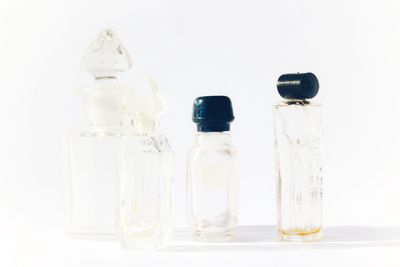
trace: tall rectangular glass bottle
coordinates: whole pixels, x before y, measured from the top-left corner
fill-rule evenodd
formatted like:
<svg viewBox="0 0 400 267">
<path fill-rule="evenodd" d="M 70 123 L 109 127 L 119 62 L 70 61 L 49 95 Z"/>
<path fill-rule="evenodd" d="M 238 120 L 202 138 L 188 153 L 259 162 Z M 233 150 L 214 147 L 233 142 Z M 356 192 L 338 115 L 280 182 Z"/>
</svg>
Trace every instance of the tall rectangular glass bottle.
<svg viewBox="0 0 400 267">
<path fill-rule="evenodd" d="M 237 205 L 239 189 L 239 179 L 237 173 L 236 158 L 236 154 L 231 142 L 231 137 L 229 133 L 230 125 L 234 118 L 230 99 L 225 96 L 207 96 L 205 97 L 200 97 L 195 100 L 193 111 L 193 120 L 197 125 L 198 133 L 194 143 L 189 152 L 187 166 L 187 182 L 188 216 L 192 226 L 194 239 L 208 241 L 224 241 L 230 239 L 232 235 L 232 231 L 237 221 Z"/>
<path fill-rule="evenodd" d="M 116 37 L 114 31 L 104 30 L 90 46 L 82 59 L 81 66 L 96 78 L 93 86 L 79 90 L 79 94 L 83 99 L 90 126 L 85 129 L 73 131 L 67 138 L 66 157 L 66 171 L 67 221 L 66 230 L 72 237 L 91 239 L 114 239 L 116 235 L 118 178 L 117 171 L 118 150 L 122 133 L 121 124 L 123 120 L 123 107 L 127 92 L 126 88 L 120 85 L 117 78 L 119 74 L 131 67 L 131 60 L 127 52 Z"/>
<path fill-rule="evenodd" d="M 315 75 L 311 73 L 303 74 L 286 74 L 281 76 L 278 81 L 278 92 L 286 100 L 273 106 L 276 163 L 277 187 L 278 232 L 281 239 L 289 241 L 307 241 L 316 240 L 321 237 L 322 195 L 322 135 L 322 107 L 320 103 L 308 101 L 317 94 L 319 87 L 318 81 Z"/>
</svg>

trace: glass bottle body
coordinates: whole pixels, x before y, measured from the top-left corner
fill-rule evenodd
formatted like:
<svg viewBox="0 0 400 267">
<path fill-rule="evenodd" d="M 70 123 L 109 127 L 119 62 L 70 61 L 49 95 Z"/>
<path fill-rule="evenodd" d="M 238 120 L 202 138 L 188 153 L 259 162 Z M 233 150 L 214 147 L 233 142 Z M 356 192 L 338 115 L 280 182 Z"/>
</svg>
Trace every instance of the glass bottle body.
<svg viewBox="0 0 400 267">
<path fill-rule="evenodd" d="M 73 132 L 69 135 L 67 141 L 66 155 L 67 187 L 67 233 L 73 237 L 88 239 L 114 239 L 116 232 L 116 213 L 118 177 L 117 172 L 117 164 L 118 146 L 121 134 L 119 130 L 115 128 L 103 128 L 91 127 L 91 129 Z"/>
<path fill-rule="evenodd" d="M 321 123 L 322 115 L 322 106 L 317 103 L 312 103 L 302 100 L 290 100 L 273 106 L 274 124 L 275 150 L 277 181 L 277 193 L 278 231 L 281 239 L 289 241 L 307 241 L 316 240 L 321 237 L 322 199 L 323 194 L 322 189 L 323 178 L 322 175 L 322 145 L 321 141 L 322 133 L 322 127 Z"/>
<path fill-rule="evenodd" d="M 154 249 L 164 248 L 171 232 L 172 224 L 172 204 L 173 170 L 173 152 L 166 138 L 162 136 L 158 136 L 151 134 L 144 134 L 126 133 L 122 139 L 119 170 L 120 184 L 118 223 L 119 228 L 118 233 L 121 246 L 125 248 Z"/>
<path fill-rule="evenodd" d="M 189 220 L 194 230 L 194 237 L 197 240 L 214 241 L 223 241 L 229 239 L 233 228 L 236 224 L 237 220 L 237 206 L 239 187 L 239 179 L 237 173 L 235 151 L 231 144 L 231 138 L 228 133 L 213 132 L 209 133 L 198 133 L 195 143 L 190 150 L 188 158 L 187 169 L 187 187 L 188 209 Z"/>
</svg>

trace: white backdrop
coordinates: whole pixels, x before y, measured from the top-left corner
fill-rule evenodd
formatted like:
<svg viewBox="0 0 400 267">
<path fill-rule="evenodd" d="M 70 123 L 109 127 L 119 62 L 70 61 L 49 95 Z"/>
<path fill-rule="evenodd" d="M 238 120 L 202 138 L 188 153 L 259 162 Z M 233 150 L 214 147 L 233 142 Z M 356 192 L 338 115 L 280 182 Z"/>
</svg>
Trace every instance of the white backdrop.
<svg viewBox="0 0 400 267">
<path fill-rule="evenodd" d="M 191 1 L 186 0 L 110 1 L 10 1 L 1 0 L 0 5 L 0 118 L 2 129 L 0 144 L 0 225 L 8 242 L 5 247 L 14 251 L 29 251 L 27 247 L 35 247 L 36 236 L 52 236 L 55 240 L 62 235 L 64 218 L 61 137 L 68 129 L 83 127 L 86 123 L 80 99 L 72 95 L 76 86 L 92 84 L 91 76 L 80 70 L 80 59 L 87 47 L 100 31 L 106 28 L 113 28 L 133 58 L 135 68 L 149 72 L 155 77 L 170 107 L 161 120 L 161 129 L 168 137 L 176 152 L 175 201 L 175 225 L 186 226 L 185 201 L 185 156 L 195 133 L 195 125 L 190 121 L 193 99 L 199 95 L 226 94 L 232 98 L 236 119 L 232 125 L 233 141 L 240 154 L 241 186 L 239 224 L 275 225 L 275 183 L 273 153 L 271 105 L 280 99 L 274 84 L 281 73 L 313 71 L 320 79 L 320 93 L 316 100 L 323 102 L 325 107 L 325 225 L 351 225 L 400 226 L 399 200 L 400 170 L 399 166 L 400 135 L 398 70 L 400 66 L 400 3 L 395 0 L 376 1 L 354 0 L 320 1 L 316 0 L 246 1 L 213 0 Z M 133 72 L 129 72 L 122 79 L 129 84 L 134 80 Z M 19 263 L 34 266 L 41 259 L 32 256 L 32 260 Z"/>
</svg>

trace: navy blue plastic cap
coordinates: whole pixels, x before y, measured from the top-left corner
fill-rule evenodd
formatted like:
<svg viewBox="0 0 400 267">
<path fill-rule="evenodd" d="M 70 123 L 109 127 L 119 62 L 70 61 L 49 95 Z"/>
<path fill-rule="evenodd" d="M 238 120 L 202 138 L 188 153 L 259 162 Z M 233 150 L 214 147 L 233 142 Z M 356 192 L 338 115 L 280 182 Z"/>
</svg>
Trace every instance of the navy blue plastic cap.
<svg viewBox="0 0 400 267">
<path fill-rule="evenodd" d="M 281 96 L 286 99 L 310 99 L 316 96 L 319 90 L 319 83 L 317 77 L 312 73 L 297 73 L 295 74 L 284 74 L 279 77 L 277 84 L 278 91 Z"/>
<path fill-rule="evenodd" d="M 230 130 L 230 124 L 234 119 L 232 104 L 230 98 L 226 96 L 203 96 L 195 99 L 193 107 L 193 112 L 192 119 L 197 125 L 197 132 L 221 132 Z"/>
</svg>

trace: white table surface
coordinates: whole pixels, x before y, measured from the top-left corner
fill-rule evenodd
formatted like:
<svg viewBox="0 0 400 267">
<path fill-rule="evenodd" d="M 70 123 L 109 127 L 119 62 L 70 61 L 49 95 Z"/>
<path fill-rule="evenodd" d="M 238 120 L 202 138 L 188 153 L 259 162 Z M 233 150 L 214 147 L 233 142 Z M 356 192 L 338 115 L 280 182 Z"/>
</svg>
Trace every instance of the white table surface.
<svg viewBox="0 0 400 267">
<path fill-rule="evenodd" d="M 274 226 L 238 226 L 233 241 L 226 243 L 210 243 L 196 242 L 192 240 L 190 230 L 186 228 L 175 229 L 168 248 L 164 251 L 153 252 L 143 251 L 129 251 L 121 249 L 116 242 L 108 241 L 92 241 L 71 239 L 55 229 L 39 229 L 35 232 L 30 230 L 14 235 L 10 232 L 5 235 L 9 242 L 2 242 L 6 245 L 2 250 L 4 254 L 0 258 L 0 266 L 111 266 L 115 267 L 122 266 L 235 266 L 400 266 L 400 227 L 337 226 L 324 228 L 324 237 L 321 241 L 312 243 L 284 243 L 277 241 Z"/>
</svg>

